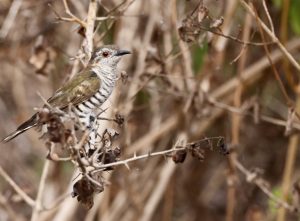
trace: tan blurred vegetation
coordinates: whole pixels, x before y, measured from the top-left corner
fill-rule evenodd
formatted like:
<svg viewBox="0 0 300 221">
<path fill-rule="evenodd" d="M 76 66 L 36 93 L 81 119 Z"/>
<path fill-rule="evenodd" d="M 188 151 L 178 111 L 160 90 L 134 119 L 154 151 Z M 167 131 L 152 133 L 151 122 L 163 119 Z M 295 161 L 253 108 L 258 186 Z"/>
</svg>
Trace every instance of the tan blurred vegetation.
<svg viewBox="0 0 300 221">
<path fill-rule="evenodd" d="M 118 166 L 112 171 L 103 173 L 106 182 L 104 192 L 95 195 L 93 209 L 85 210 L 71 195 L 74 179 L 74 165 L 69 162 L 46 161 L 47 149 L 38 132 L 31 130 L 7 144 L 1 143 L 0 167 L 0 220 L 54 220 L 58 221 L 79 220 L 91 221 L 96 220 L 143 220 L 225 221 L 299 220 L 299 137 L 300 99 L 299 95 L 300 19 L 296 9 L 299 5 L 298 1 L 256 1 L 247 3 L 242 0 L 205 0 L 101 0 L 98 4 L 93 40 L 94 47 L 106 44 L 116 44 L 133 52 L 131 56 L 126 57 L 119 66 L 120 78 L 117 86 L 107 105 L 109 117 L 119 114 L 125 117 L 122 127 L 108 121 L 103 122 L 103 128 L 114 128 L 120 135 L 116 142 L 121 149 L 121 159 L 169 149 L 181 141 L 181 145 L 208 137 L 225 136 L 231 154 L 224 156 L 216 150 L 206 150 L 203 162 L 190 156 L 180 165 L 163 156 L 153 157 L 129 163 L 130 170 L 124 166 Z M 0 8 L 0 138 L 5 136 L 34 113 L 34 108 L 43 106 L 43 102 L 39 94 L 46 98 L 83 67 L 82 56 L 86 50 L 85 35 L 89 25 L 87 21 L 89 6 L 96 1 L 62 0 L 1 0 Z M 19 187 L 30 198 L 24 201 L 24 196 L 15 190 Z"/>
</svg>

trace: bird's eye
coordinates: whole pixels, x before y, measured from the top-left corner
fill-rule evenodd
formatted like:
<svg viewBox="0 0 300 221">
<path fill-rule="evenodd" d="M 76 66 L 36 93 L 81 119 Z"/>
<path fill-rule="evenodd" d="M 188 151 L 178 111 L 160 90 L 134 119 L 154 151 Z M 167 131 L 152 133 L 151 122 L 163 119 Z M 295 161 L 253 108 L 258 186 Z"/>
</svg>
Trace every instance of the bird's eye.
<svg viewBox="0 0 300 221">
<path fill-rule="evenodd" d="M 102 54 L 103 57 L 108 57 L 109 53 L 110 52 L 104 51 Z"/>
</svg>

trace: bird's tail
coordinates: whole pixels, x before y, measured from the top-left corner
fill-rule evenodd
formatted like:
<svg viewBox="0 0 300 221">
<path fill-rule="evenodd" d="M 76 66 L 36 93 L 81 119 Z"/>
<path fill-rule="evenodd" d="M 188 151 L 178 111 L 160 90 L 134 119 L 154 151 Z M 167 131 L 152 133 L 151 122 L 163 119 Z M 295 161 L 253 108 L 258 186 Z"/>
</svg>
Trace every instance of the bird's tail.
<svg viewBox="0 0 300 221">
<path fill-rule="evenodd" d="M 8 142 L 20 134 L 37 125 L 38 121 L 38 117 L 37 114 L 34 114 L 31 118 L 22 124 L 13 132 L 4 138 L 1 142 L 5 142 L 4 143 Z"/>
</svg>

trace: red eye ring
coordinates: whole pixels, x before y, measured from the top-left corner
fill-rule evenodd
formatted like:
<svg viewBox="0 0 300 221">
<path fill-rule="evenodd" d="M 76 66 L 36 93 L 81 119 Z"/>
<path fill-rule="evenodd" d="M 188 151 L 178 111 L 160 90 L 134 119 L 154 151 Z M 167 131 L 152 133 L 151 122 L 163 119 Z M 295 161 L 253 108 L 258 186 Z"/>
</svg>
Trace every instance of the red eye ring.
<svg viewBox="0 0 300 221">
<path fill-rule="evenodd" d="M 107 57 L 109 54 L 109 52 L 105 51 L 102 53 L 103 57 Z"/>
</svg>

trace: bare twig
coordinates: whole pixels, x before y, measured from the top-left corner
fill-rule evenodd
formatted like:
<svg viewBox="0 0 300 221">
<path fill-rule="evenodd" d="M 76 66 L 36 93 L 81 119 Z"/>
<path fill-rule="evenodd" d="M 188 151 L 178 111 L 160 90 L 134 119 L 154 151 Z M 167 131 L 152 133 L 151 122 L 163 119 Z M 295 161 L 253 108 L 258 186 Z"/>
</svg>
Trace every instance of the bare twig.
<svg viewBox="0 0 300 221">
<path fill-rule="evenodd" d="M 273 22 L 268 9 L 266 3 L 266 1 L 264 0 L 262 0 L 263 7 L 266 13 L 270 26 L 272 33 L 275 35 L 274 27 Z"/>
<path fill-rule="evenodd" d="M 233 151 L 228 158 L 228 170 L 227 181 L 227 197 L 226 220 L 229 221 L 234 220 L 234 216 L 236 208 L 236 203 L 237 199 L 236 195 L 237 191 L 236 189 L 237 185 L 235 185 L 238 179 L 235 166 L 233 162 L 238 156 L 238 151 Z M 247 56 L 245 44 L 241 50 L 246 52 L 241 55 L 238 65 L 238 71 L 237 69 L 238 74 L 239 84 L 236 88 L 234 94 L 233 103 L 236 108 L 240 108 L 242 104 L 242 95 L 244 90 L 243 79 L 241 75 L 245 67 L 246 59 L 247 59 L 246 54 Z M 242 120 L 242 116 L 236 113 L 232 113 L 232 119 L 231 117 L 232 126 L 231 135 L 232 139 L 231 143 L 235 148 L 239 147 L 240 139 L 240 128 Z M 251 16 L 247 13 L 243 30 L 243 41 L 248 41 L 250 37 L 251 25 Z"/>
<path fill-rule="evenodd" d="M 207 100 L 216 107 L 219 108 L 226 110 L 230 112 L 246 116 L 258 117 L 259 119 L 259 120 L 263 121 L 279 126 L 286 127 L 288 118 L 285 120 L 279 119 L 261 114 L 257 116 L 255 116 L 255 113 L 243 108 L 244 107 L 239 108 L 220 102 L 213 98 L 206 96 Z M 295 121 L 292 121 L 290 126 L 291 126 L 292 129 L 300 130 L 300 125 L 298 121 L 294 120 Z"/>
<path fill-rule="evenodd" d="M 267 45 L 264 45 L 264 48 L 268 59 L 270 63 L 270 65 L 272 69 L 272 71 L 279 85 L 280 89 L 282 92 L 286 100 L 288 106 L 293 106 L 293 101 L 289 96 L 287 92 L 281 79 L 280 78 L 279 74 L 270 56 L 270 53 Z M 262 24 L 259 22 L 257 22 L 259 27 L 260 34 L 263 42 L 267 41 L 266 40 L 262 29 Z M 255 15 L 256 21 L 259 21 L 258 15 L 256 11 L 252 5 L 251 3 L 250 6 L 252 6 L 252 10 L 254 11 Z"/>
<path fill-rule="evenodd" d="M 267 57 L 265 56 L 255 63 L 249 67 L 244 70 L 241 75 L 245 85 L 247 85 L 251 82 L 255 81 L 258 78 L 264 73 L 260 70 L 262 70 L 269 66 L 269 61 Z M 238 78 L 232 78 L 231 80 L 219 87 L 209 95 L 216 98 L 220 98 L 231 92 L 232 90 L 236 88 L 239 83 L 239 82 Z M 299 39 L 295 39 L 290 41 L 287 45 L 287 49 L 292 51 L 300 47 L 300 41 Z M 270 57 L 274 63 L 276 62 L 283 57 L 283 56 L 280 50 L 273 50 L 275 51 L 271 52 Z"/>
<path fill-rule="evenodd" d="M 13 208 L 10 205 L 7 199 L 1 194 L 0 195 L 0 206 L 7 211 L 7 213 L 10 219 L 16 221 L 25 221 L 25 218 L 19 215 L 22 215 L 20 214 L 15 212 Z"/>
<path fill-rule="evenodd" d="M 48 160 L 46 160 L 44 166 L 42 174 L 40 181 L 40 182 L 36 199 L 35 205 L 33 209 L 31 220 L 31 221 L 35 221 L 39 220 L 39 212 L 41 211 L 42 207 L 43 194 L 44 192 L 46 180 L 49 171 L 50 161 Z"/>
<path fill-rule="evenodd" d="M 34 207 L 35 205 L 35 201 L 22 190 L 11 178 L 3 169 L 0 165 L 0 173 L 2 177 L 6 180 L 17 193 L 29 206 Z"/>
<path fill-rule="evenodd" d="M 252 183 L 254 183 L 258 187 L 273 201 L 280 206 L 285 208 L 291 212 L 295 212 L 295 208 L 291 205 L 284 201 L 283 201 L 274 195 L 271 190 L 269 190 L 266 184 L 266 182 L 255 173 L 253 173 L 248 170 L 236 159 L 235 159 L 234 163 L 240 172 L 242 172 L 246 177 L 246 181 Z"/>
<path fill-rule="evenodd" d="M 163 196 L 163 194 L 167 186 L 172 175 L 176 168 L 176 165 L 171 163 L 168 163 L 164 165 L 164 166 L 161 170 L 159 178 L 159 181 L 152 193 L 145 206 L 144 209 L 142 216 L 140 219 L 142 221 L 147 221 L 151 220 L 151 218 L 160 200 Z"/>
<path fill-rule="evenodd" d="M 88 56 L 87 57 L 86 62 L 90 60 L 92 51 L 93 51 L 93 43 L 94 31 L 96 16 L 98 8 L 98 4 L 96 0 L 90 0 L 90 2 L 88 12 L 87 23 L 86 34 L 85 32 L 86 38 L 86 49 L 85 51 Z"/>
<path fill-rule="evenodd" d="M 65 12 L 71 17 L 62 17 L 55 9 L 52 5 L 52 4 L 49 3 L 48 5 L 52 10 L 56 16 L 56 19 L 60 21 L 73 22 L 77 23 L 78 24 L 84 28 L 86 28 L 87 25 L 86 22 L 83 21 L 73 14 L 70 10 L 66 0 L 63 0 L 64 6 L 65 8 Z"/>
<path fill-rule="evenodd" d="M 296 158 L 298 150 L 299 140 L 299 134 L 294 134 L 290 136 L 285 159 L 285 164 L 282 181 L 282 200 L 284 201 L 288 200 L 288 198 L 290 191 L 293 177 L 292 176 L 294 172 L 295 168 Z M 279 209 L 277 217 L 277 221 L 284 221 L 285 219 L 286 211 L 285 209 L 289 210 L 290 209 L 284 207 L 284 209 Z M 297 93 L 296 111 L 300 111 L 300 95 L 298 94 Z"/>
<path fill-rule="evenodd" d="M 127 17 L 131 18 L 131 17 L 135 18 L 135 17 L 137 18 L 143 15 L 121 15 L 119 16 L 109 16 L 95 17 L 97 18 L 94 20 L 98 21 L 103 21 L 111 19 L 116 19 L 127 18 Z"/>
<path fill-rule="evenodd" d="M 14 23 L 15 19 L 22 4 L 23 0 L 14 0 L 11 5 L 7 16 L 6 17 L 0 30 L 0 39 L 2 38 L 6 38 L 6 37 L 8 34 Z"/>
<path fill-rule="evenodd" d="M 227 35 L 223 33 L 219 29 L 215 30 L 211 28 L 207 28 L 203 26 L 199 26 L 200 29 L 206 31 L 210 32 L 214 34 L 225 38 L 233 41 L 237 43 L 250 46 L 250 45 L 254 46 L 258 46 L 271 45 L 276 43 L 274 42 L 255 42 L 244 40 L 242 40 L 236 37 L 229 35 Z"/>
<path fill-rule="evenodd" d="M 40 211 L 49 211 L 57 209 L 61 204 L 62 203 L 68 198 L 71 197 L 71 193 L 69 192 L 66 193 L 60 196 L 49 206 L 43 206 L 42 210 Z"/>
<path fill-rule="evenodd" d="M 106 168 L 111 167 L 123 165 L 128 166 L 128 163 L 157 156 L 168 156 L 170 153 L 182 150 L 190 150 L 194 148 L 193 145 L 196 145 L 196 147 L 199 147 L 200 143 L 206 143 L 209 141 L 214 140 L 218 140 L 223 139 L 225 138 L 220 136 L 218 137 L 212 137 L 201 139 L 201 140 L 190 143 L 185 144 L 187 145 L 181 146 L 176 146 L 176 145 L 172 148 L 167 150 L 150 153 L 152 152 L 150 152 L 146 154 L 138 156 L 134 153 L 134 155 L 133 157 L 122 160 L 116 162 L 100 165 L 96 167 L 95 168 L 92 172 L 94 173 L 100 171 L 101 171 Z"/>
<path fill-rule="evenodd" d="M 281 44 L 281 43 L 274 33 L 270 30 L 260 18 L 257 18 L 257 20 L 261 26 L 264 30 L 278 46 L 279 48 L 284 54 L 287 58 L 298 71 L 300 71 L 300 66 L 299 64 L 285 47 L 285 46 Z M 256 14 L 249 4 L 244 1 L 245 0 L 240 0 L 240 1 L 242 5 L 254 18 L 257 17 Z"/>
<path fill-rule="evenodd" d="M 226 5 L 224 19 L 224 24 L 222 25 L 223 33 L 225 35 L 229 35 L 230 31 L 231 32 L 233 25 L 233 20 L 231 19 L 233 16 L 236 10 L 238 1 L 236 0 L 231 0 L 233 1 L 229 1 Z M 220 37 L 217 38 L 214 46 L 218 52 L 224 53 L 222 51 L 225 49 L 229 41 L 228 42 L 228 38 L 224 38 L 224 37 L 223 35 L 223 38 Z"/>
<path fill-rule="evenodd" d="M 72 13 L 67 2 L 67 0 L 63 0 L 63 2 L 66 14 L 67 14 L 72 18 L 63 18 L 59 16 L 58 17 L 58 18 L 66 21 L 70 21 L 75 22 L 79 24 L 83 27 L 86 28 L 87 26 L 87 24 Z M 58 15 L 57 13 L 54 14 Z"/>
<path fill-rule="evenodd" d="M 165 164 L 161 171 L 159 175 L 159 181 L 148 200 L 144 207 L 142 217 L 139 219 L 142 221 L 149 221 L 153 215 L 154 212 L 160 200 L 163 196 L 163 193 L 167 187 L 167 185 L 172 175 L 176 168 L 177 167 L 173 164 L 169 163 Z M 185 146 L 186 144 L 186 135 L 183 131 L 179 136 L 177 141 L 174 146 L 174 147 L 179 146 Z"/>
</svg>

